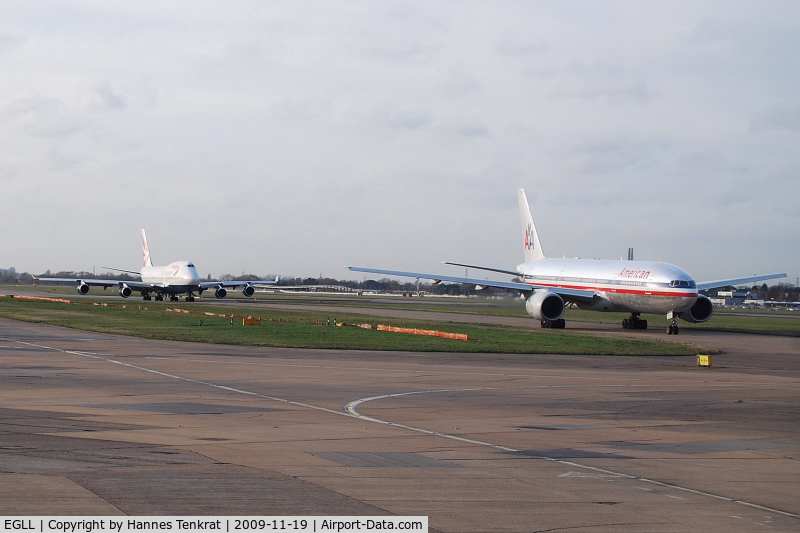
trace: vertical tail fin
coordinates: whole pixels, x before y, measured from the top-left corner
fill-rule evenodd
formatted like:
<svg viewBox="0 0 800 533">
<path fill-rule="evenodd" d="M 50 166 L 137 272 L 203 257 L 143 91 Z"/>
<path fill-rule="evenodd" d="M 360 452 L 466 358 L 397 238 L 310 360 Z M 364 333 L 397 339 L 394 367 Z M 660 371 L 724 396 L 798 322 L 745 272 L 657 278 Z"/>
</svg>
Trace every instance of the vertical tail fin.
<svg viewBox="0 0 800 533">
<path fill-rule="evenodd" d="M 147 241 L 145 231 L 144 229 L 141 230 L 142 238 L 143 262 L 143 267 L 149 267 L 154 266 L 151 259 Z"/>
<path fill-rule="evenodd" d="M 524 190 L 520 188 L 518 191 L 520 213 L 524 242 L 524 262 L 530 262 L 545 259 L 533 220 Z"/>
</svg>

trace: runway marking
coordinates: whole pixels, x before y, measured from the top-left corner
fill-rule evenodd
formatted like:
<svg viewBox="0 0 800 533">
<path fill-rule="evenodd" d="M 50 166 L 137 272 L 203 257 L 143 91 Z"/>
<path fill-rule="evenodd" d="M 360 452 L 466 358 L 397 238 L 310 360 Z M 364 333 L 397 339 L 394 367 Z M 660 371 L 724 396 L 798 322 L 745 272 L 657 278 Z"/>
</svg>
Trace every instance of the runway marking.
<svg viewBox="0 0 800 533">
<path fill-rule="evenodd" d="M 545 456 L 538 456 L 534 458 L 591 471 L 610 476 L 623 478 L 681 491 L 722 501 L 733 503 L 760 510 L 779 514 L 783 516 L 800 519 L 800 514 L 780 510 L 742 500 L 678 485 L 653 479 L 583 464 Z M 509 452 L 521 452 L 521 450 L 448 434 L 405 425 L 379 419 L 361 414 L 356 408 L 360 405 L 369 401 L 417 394 L 487 390 L 493 390 L 493 388 L 474 388 L 472 389 L 462 389 L 423 391 L 390 394 L 361 399 L 350 402 L 344 407 L 347 412 L 364 420 L 458 441 L 487 447 Z M 651 493 L 652 489 L 643 487 L 634 487 Z M 681 499 L 675 496 L 666 495 L 674 498 Z"/>
<path fill-rule="evenodd" d="M 458 436 L 406 425 L 367 416 L 360 413 L 357 409 L 358 405 L 373 400 L 420 394 L 440 393 L 449 392 L 465 392 L 474 391 L 497 390 L 497 388 L 489 387 L 482 388 L 454 389 L 446 389 L 430 391 L 417 391 L 384 395 L 367 398 L 350 402 L 345 405 L 345 411 L 353 416 L 363 420 L 409 430 L 421 433 L 481 446 L 488 447 L 503 451 L 512 452 L 520 451 L 512 448 Z"/>
<path fill-rule="evenodd" d="M 75 350 L 67 350 L 3 337 L 2 340 L 24 345 L 78 356 L 110 363 L 172 379 L 178 380 L 268 400 L 389 426 L 429 435 L 508 452 L 521 452 L 522 450 L 426 429 L 379 419 L 361 414 L 357 408 L 361 404 L 374 400 L 421 394 L 498 390 L 500 387 L 490 387 L 417 391 L 376 396 L 352 401 L 345 405 L 344 411 L 336 410 L 263 394 L 168 373 L 120 361 L 99 355 Z M 621 478 L 637 481 L 730 503 L 777 514 L 788 517 L 800 519 L 800 514 L 789 512 L 750 502 L 644 477 L 545 456 L 537 456 L 532 458 Z M 650 488 L 634 487 L 650 491 Z"/>
<path fill-rule="evenodd" d="M 227 386 L 168 373 L 120 361 L 99 355 L 81 351 L 69 350 L 20 341 L 12 340 L 12 342 L 21 344 L 79 356 L 102 361 L 153 374 L 169 378 L 211 387 L 222 390 L 269 400 L 292 405 L 316 410 L 338 415 L 351 417 L 353 416 L 341 411 L 290 400 Z"/>
</svg>

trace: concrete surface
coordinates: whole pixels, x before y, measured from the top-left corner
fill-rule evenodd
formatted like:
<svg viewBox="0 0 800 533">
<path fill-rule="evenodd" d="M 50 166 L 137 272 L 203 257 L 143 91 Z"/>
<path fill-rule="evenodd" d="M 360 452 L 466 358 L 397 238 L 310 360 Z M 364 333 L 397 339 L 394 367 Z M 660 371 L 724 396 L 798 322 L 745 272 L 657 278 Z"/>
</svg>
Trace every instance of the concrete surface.
<svg viewBox="0 0 800 533">
<path fill-rule="evenodd" d="M 722 349 L 711 368 L 697 368 L 694 358 L 412 353 L 272 349 L 154 341 L 97 334 L 0 319 L 0 514 L 149 514 L 428 515 L 432 531 L 709 531 L 800 531 L 800 339 L 694 332 L 696 342 Z M 623 334 L 594 324 L 587 329 Z"/>
</svg>

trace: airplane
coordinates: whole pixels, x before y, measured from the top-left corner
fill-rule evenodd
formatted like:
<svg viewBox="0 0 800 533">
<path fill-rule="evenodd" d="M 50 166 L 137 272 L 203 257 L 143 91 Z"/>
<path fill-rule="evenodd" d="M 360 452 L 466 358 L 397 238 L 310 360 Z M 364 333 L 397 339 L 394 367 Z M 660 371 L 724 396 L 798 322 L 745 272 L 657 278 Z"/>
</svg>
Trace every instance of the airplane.
<svg viewBox="0 0 800 533">
<path fill-rule="evenodd" d="M 434 284 L 444 281 L 476 285 L 477 290 L 489 287 L 517 290 L 526 301 L 526 311 L 545 328 L 565 328 L 563 316 L 566 304 L 573 304 L 581 309 L 605 312 L 628 312 L 632 315 L 621 322 L 624 329 L 647 329 L 647 321 L 639 317 L 641 313 L 665 314 L 670 322 L 666 332 L 671 335 L 679 334 L 678 318 L 690 323 L 701 323 L 711 318 L 714 309 L 711 300 L 697 291 L 784 277 L 785 273 L 754 276 L 697 283 L 686 271 L 677 266 L 663 262 L 630 260 L 624 261 L 588 259 L 548 258 L 544 255 L 524 190 L 519 188 L 518 195 L 522 228 L 524 261 L 513 270 L 447 262 L 446 264 L 512 275 L 519 281 L 499 281 L 443 275 L 375 269 L 347 266 L 348 270 L 394 276 L 428 279 Z"/>
<path fill-rule="evenodd" d="M 189 261 L 177 261 L 165 266 L 153 266 L 145 232 L 142 228 L 143 264 L 139 272 L 108 267 L 103 268 L 140 276 L 141 281 L 120 281 L 104 279 L 48 278 L 37 278 L 38 281 L 53 282 L 66 282 L 77 283 L 78 294 L 87 294 L 92 286 L 101 286 L 105 289 L 114 286 L 118 286 L 119 294 L 124 298 L 130 297 L 134 290 L 139 291 L 144 300 L 151 300 L 154 293 L 156 301 L 163 301 L 167 295 L 171 301 L 179 301 L 179 294 L 186 293 L 186 302 L 195 301 L 195 293 L 200 295 L 206 290 L 213 289 L 216 298 L 226 298 L 229 288 L 242 287 L 242 294 L 250 298 L 255 292 L 255 285 L 271 285 L 277 283 L 277 278 L 273 280 L 245 281 L 202 281 L 193 263 Z"/>
</svg>

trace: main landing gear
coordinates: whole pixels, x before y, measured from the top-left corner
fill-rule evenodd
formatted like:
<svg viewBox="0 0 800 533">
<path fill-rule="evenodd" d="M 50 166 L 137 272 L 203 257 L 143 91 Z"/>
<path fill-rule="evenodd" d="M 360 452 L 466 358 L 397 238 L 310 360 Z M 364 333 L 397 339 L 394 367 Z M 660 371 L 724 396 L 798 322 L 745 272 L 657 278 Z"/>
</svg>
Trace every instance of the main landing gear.
<svg viewBox="0 0 800 533">
<path fill-rule="evenodd" d="M 622 325 L 624 329 L 647 329 L 647 321 L 639 318 L 640 313 L 631 313 L 631 317 L 627 318 L 622 321 Z"/>
<path fill-rule="evenodd" d="M 554 321 L 548 320 L 541 320 L 541 328 L 565 329 L 565 319 L 559 319 Z"/>
<path fill-rule="evenodd" d="M 165 295 L 156 293 L 154 297 L 149 293 L 145 293 L 142 300 L 149 301 L 153 299 L 156 301 L 165 301 Z M 194 294 L 188 293 L 185 299 L 186 302 L 194 302 L 195 298 Z M 180 299 L 177 295 L 169 295 L 169 301 L 176 302 L 180 301 Z"/>
</svg>

